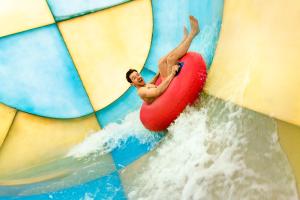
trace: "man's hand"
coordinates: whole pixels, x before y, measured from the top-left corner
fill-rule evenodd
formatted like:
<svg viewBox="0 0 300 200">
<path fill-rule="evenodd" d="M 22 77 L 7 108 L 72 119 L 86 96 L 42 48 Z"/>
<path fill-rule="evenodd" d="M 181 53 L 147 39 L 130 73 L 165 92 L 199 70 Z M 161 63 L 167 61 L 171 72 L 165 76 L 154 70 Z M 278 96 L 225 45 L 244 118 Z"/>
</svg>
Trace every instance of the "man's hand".
<svg viewBox="0 0 300 200">
<path fill-rule="evenodd" d="M 175 76 L 179 68 L 179 65 L 176 65 L 172 66 L 172 72 L 171 72 L 173 76 Z"/>
<path fill-rule="evenodd" d="M 139 89 L 139 94 L 143 99 L 148 98 L 156 98 L 160 96 L 167 88 L 172 80 L 175 76 L 177 71 L 178 71 L 179 67 L 178 65 L 174 65 L 171 70 L 172 70 L 168 77 L 162 81 L 162 82 L 159 86 L 151 88 L 143 87 Z"/>
</svg>

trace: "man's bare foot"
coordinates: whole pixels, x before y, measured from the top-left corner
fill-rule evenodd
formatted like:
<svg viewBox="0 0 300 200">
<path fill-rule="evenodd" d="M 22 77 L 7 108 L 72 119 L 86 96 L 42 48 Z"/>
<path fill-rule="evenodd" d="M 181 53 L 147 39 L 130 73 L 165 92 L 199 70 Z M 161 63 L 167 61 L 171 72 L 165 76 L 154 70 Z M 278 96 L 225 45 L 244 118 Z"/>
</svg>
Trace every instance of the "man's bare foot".
<svg viewBox="0 0 300 200">
<path fill-rule="evenodd" d="M 190 22 L 191 30 L 190 34 L 193 36 L 196 36 L 200 31 L 198 21 L 195 17 L 191 16 L 188 18 L 190 18 Z"/>
</svg>

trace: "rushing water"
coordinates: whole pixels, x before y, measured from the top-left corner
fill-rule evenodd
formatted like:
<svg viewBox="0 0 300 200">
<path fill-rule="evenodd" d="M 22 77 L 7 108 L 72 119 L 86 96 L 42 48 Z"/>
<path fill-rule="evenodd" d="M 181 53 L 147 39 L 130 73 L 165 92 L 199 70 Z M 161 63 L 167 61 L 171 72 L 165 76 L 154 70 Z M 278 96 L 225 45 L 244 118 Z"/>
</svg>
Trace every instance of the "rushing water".
<svg viewBox="0 0 300 200">
<path fill-rule="evenodd" d="M 152 151 L 119 172 L 128 197 L 133 200 L 140 199 L 197 199 L 273 199 L 298 199 L 295 180 L 287 159 L 280 146 L 278 141 L 276 121 L 271 118 L 261 114 L 203 94 L 196 104 L 188 107 L 168 129 L 164 138 Z M 102 130 L 87 137 L 83 142 L 72 149 L 63 157 L 31 170 L 32 177 L 57 175 L 47 181 L 36 184 L 27 184 L 17 187 L 5 188 L 8 194 L 30 195 L 52 191 L 86 182 L 110 173 L 115 170 L 114 166 L 108 153 L 117 147 L 130 137 L 137 137 L 141 143 L 155 144 L 157 140 L 157 135 L 145 129 L 139 120 L 139 110 L 127 115 L 121 123 L 114 123 L 107 126 Z M 97 199 L 97 195 L 86 192 L 85 196 L 78 198 L 85 199 Z M 17 176 L 22 177 L 29 177 L 29 172 Z"/>
<path fill-rule="evenodd" d="M 271 118 L 258 113 L 203 94 L 200 100 L 194 106 L 188 107 L 168 129 L 167 135 L 155 150 L 121 171 L 123 183 L 130 199 L 240 199 L 298 199 L 295 180 L 287 159 L 280 146 L 278 141 L 276 121 Z M 76 157 L 86 156 L 93 152 L 103 153 L 108 152 L 129 136 L 133 135 L 143 141 L 148 142 L 153 139 L 153 134 L 144 129 L 139 121 L 137 111 L 128 115 L 121 124 L 113 124 L 109 126 L 100 134 L 93 135 L 80 145 L 71 150 L 69 154 Z"/>
<path fill-rule="evenodd" d="M 139 116 L 139 110 L 129 113 L 121 123 L 112 123 L 108 125 L 103 129 L 87 138 L 84 142 L 78 145 L 71 149 L 67 155 L 68 156 L 79 158 L 90 155 L 90 154 L 94 154 L 94 156 L 104 155 L 110 152 L 121 145 L 125 141 L 130 137 L 134 137 L 138 139 L 140 143 L 154 144 L 158 137 L 157 133 L 153 133 L 144 128 L 140 121 Z"/>
<path fill-rule="evenodd" d="M 276 121 L 266 116 L 208 96 L 203 95 L 202 100 L 192 107 L 188 107 L 168 130 L 168 135 L 155 151 L 121 172 L 129 199 L 232 199 L 298 199 L 295 181 L 287 159 L 278 142 Z"/>
</svg>

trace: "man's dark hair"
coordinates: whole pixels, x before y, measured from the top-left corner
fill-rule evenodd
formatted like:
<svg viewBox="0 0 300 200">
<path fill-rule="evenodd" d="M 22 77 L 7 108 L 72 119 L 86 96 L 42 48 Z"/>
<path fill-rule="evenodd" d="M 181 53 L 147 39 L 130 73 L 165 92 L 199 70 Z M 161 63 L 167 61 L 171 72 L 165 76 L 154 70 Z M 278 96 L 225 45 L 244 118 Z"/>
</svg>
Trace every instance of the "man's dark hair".
<svg viewBox="0 0 300 200">
<path fill-rule="evenodd" d="M 129 69 L 126 74 L 126 78 L 129 83 L 132 83 L 132 81 L 129 76 L 132 74 L 130 73 L 137 72 L 137 70 L 133 69 Z"/>
</svg>

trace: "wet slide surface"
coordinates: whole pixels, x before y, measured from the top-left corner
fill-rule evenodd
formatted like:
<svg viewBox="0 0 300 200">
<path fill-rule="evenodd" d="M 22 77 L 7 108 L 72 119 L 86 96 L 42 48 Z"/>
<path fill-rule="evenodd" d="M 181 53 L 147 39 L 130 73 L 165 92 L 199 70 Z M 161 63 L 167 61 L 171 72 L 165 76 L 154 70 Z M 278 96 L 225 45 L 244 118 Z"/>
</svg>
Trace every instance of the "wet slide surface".
<svg viewBox="0 0 300 200">
<path fill-rule="evenodd" d="M 299 89 L 300 79 L 299 56 L 300 43 L 299 39 L 300 35 L 299 21 L 300 13 L 300 2 L 295 0 L 288 3 L 278 0 L 271 4 L 267 1 L 244 1 L 240 2 L 233 0 L 228 0 L 224 6 L 224 16 L 218 46 L 206 85 L 205 91 L 210 94 L 223 99 L 228 100 L 242 106 L 268 115 L 278 119 L 278 129 L 280 136 L 280 141 L 288 156 L 299 183 L 300 179 L 300 161 L 298 156 L 300 152 L 300 149 L 293 143 L 300 140 L 300 96 Z"/>
<path fill-rule="evenodd" d="M 183 35 L 183 25 L 188 25 L 188 16 L 193 15 L 200 21 L 201 31 L 189 50 L 202 53 L 208 67 L 213 63 L 205 92 L 274 117 L 273 113 L 243 105 L 234 98 L 240 99 L 240 94 L 235 87 L 251 83 L 252 75 L 245 84 L 228 81 L 228 98 L 222 97 L 217 89 L 224 89 L 223 78 L 218 77 L 218 71 L 234 76 L 229 80 L 236 80 L 235 75 L 243 75 L 244 69 L 239 62 L 235 68 L 230 69 L 224 60 L 224 51 L 229 61 L 234 60 L 227 54 L 236 53 L 232 50 L 226 51 L 231 36 L 245 42 L 243 43 L 234 42 L 233 49 L 244 48 L 251 49 L 250 56 L 255 56 L 255 47 L 246 48 L 248 38 L 242 34 L 233 35 L 237 30 L 235 24 L 231 22 L 233 12 L 240 15 L 240 27 L 251 25 L 248 19 L 263 21 L 266 17 L 261 14 L 253 18 L 243 11 L 252 4 L 248 2 L 225 1 L 223 16 L 223 0 L 211 1 L 154 1 L 146 0 L 124 1 L 86 1 L 76 0 L 72 5 L 67 1 L 49 1 L 45 4 L 35 0 L 26 0 L 24 5 L 11 1 L 1 1 L 1 27 L 7 27 L 0 31 L 0 73 L 0 81 L 3 86 L 0 90 L 0 117 L 2 121 L 0 127 L 0 199 L 167 199 L 200 199 L 204 198 L 251 199 L 298 199 L 294 174 L 298 174 L 295 152 L 297 143 L 291 143 L 289 138 L 294 138 L 300 128 L 286 123 L 292 121 L 275 116 L 283 121 L 279 122 L 266 116 L 207 95 L 202 95 L 197 104 L 187 109 L 165 133 L 152 133 L 143 128 L 139 120 L 139 108 L 142 102 L 137 96 L 135 90 L 126 83 L 124 75 L 130 66 L 140 71 L 147 81 L 157 72 L 157 61 L 177 45 Z M 278 142 L 278 135 L 283 138 L 282 142 L 287 158 Z M 272 18 L 275 6 L 269 12 L 267 19 Z M 222 19 L 223 21 L 220 41 L 217 46 Z M 256 3 L 249 11 L 258 12 Z M 5 20 L 10 20 L 12 25 L 6 26 Z M 286 46 L 288 50 L 292 46 L 298 49 L 296 45 Z M 217 54 L 213 61 L 216 46 Z M 260 57 L 253 61 L 259 63 Z M 258 10 L 267 8 L 262 5 Z M 297 120 L 296 114 L 292 119 Z"/>
</svg>

